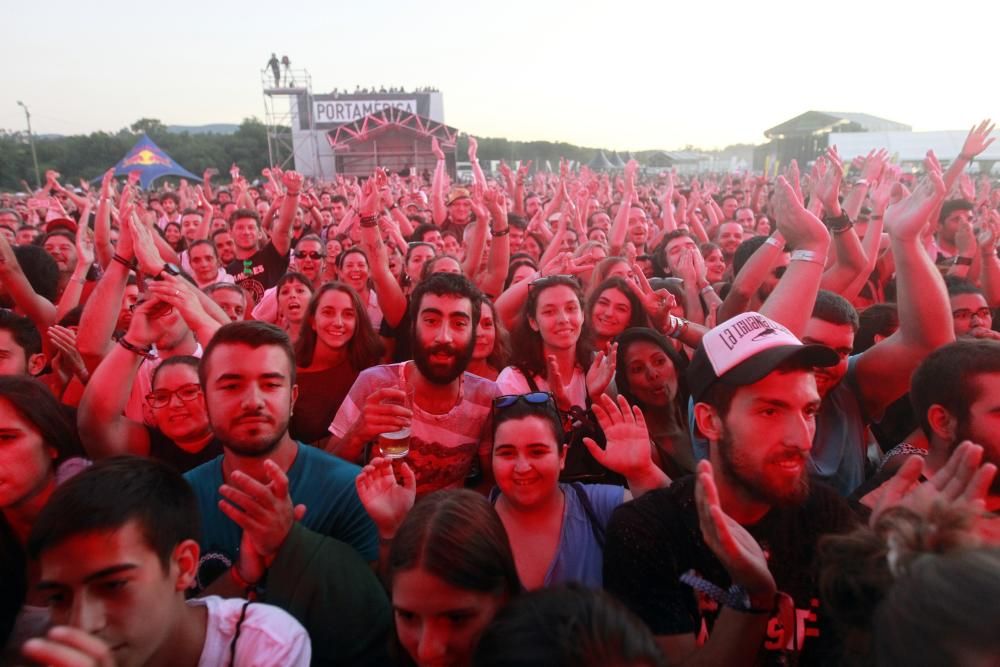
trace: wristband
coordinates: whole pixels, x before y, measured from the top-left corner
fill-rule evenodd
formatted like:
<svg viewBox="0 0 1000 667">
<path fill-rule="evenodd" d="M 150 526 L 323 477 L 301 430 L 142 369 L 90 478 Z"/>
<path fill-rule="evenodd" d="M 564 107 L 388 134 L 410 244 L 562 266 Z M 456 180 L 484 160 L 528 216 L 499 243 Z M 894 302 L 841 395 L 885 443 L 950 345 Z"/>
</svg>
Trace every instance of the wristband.
<svg viewBox="0 0 1000 667">
<path fill-rule="evenodd" d="M 134 271 L 138 269 L 138 260 L 134 259 L 130 262 L 116 253 L 112 255 L 112 260 L 117 262 L 121 264 L 127 268 Z"/>
<path fill-rule="evenodd" d="M 286 190 L 286 195 L 289 196 L 298 196 L 300 193 L 300 191 L 294 191 Z"/>
<path fill-rule="evenodd" d="M 490 230 L 493 238 L 497 238 L 505 236 L 509 234 L 510 230 L 509 226 L 502 230 L 497 231 L 491 227 Z"/>
<path fill-rule="evenodd" d="M 230 569 L 230 574 L 232 579 L 240 589 L 244 591 L 244 597 L 248 600 L 256 600 L 258 596 L 258 589 L 257 584 L 248 582 L 240 575 L 236 564 L 234 563 Z"/>
<path fill-rule="evenodd" d="M 953 265 L 958 266 L 971 266 L 973 263 L 973 259 L 970 257 L 956 256 L 953 260 Z"/>
<path fill-rule="evenodd" d="M 704 295 L 708 292 L 714 292 L 714 289 L 711 283 L 700 289 L 700 294 Z"/>
<path fill-rule="evenodd" d="M 840 233 L 850 228 L 853 224 L 848 215 L 842 211 L 841 215 L 835 217 L 831 216 L 824 216 L 823 221 L 824 225 L 833 233 Z"/>
<path fill-rule="evenodd" d="M 883 219 L 883 215 L 873 215 L 868 219 L 873 220 L 881 220 Z"/>
<path fill-rule="evenodd" d="M 819 253 L 815 251 L 805 250 L 796 250 L 791 253 L 790 261 L 802 261 L 815 263 L 825 267 L 825 259 L 821 257 Z"/>
<path fill-rule="evenodd" d="M 398 208 L 398 204 L 394 203 L 392 205 L 388 207 L 387 211 L 392 211 Z"/>
<path fill-rule="evenodd" d="M 125 349 L 137 355 L 146 359 L 152 359 L 151 346 L 144 348 L 135 345 L 127 341 L 124 335 L 119 337 L 117 342 Z"/>
<path fill-rule="evenodd" d="M 769 236 L 764 243 L 772 246 L 780 250 L 784 250 L 785 244 L 784 242 L 778 239 L 773 236 Z"/>
<path fill-rule="evenodd" d="M 378 215 L 372 215 L 370 216 L 360 216 L 360 223 L 361 227 L 368 228 L 372 228 L 377 226 L 378 222 Z"/>
</svg>

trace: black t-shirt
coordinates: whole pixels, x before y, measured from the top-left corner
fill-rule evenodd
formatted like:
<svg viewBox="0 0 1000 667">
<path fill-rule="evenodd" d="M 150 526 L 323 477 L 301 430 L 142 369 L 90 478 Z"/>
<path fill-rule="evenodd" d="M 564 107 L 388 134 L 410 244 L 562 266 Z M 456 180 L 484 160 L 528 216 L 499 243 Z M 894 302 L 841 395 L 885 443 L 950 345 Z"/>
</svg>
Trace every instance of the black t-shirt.
<svg viewBox="0 0 1000 667">
<path fill-rule="evenodd" d="M 609 525 L 604 555 L 604 586 L 647 623 L 655 635 L 695 634 L 701 645 L 719 613 L 718 607 L 678 579 L 690 570 L 725 590 L 732 584 L 730 576 L 702 539 L 694 496 L 695 478 L 691 476 L 678 480 L 669 488 L 653 491 L 617 508 Z M 816 550 L 820 535 L 849 531 L 857 522 L 855 514 L 832 488 L 813 481 L 808 499 L 799 506 L 775 507 L 758 524 L 746 527 L 763 548 L 779 591 L 788 594 L 795 601 L 796 631 L 787 634 L 788 644 L 780 646 L 782 633 L 778 619 L 772 617 L 755 665 L 785 665 L 793 646 L 801 648 L 798 665 L 831 664 L 837 662 L 839 642 L 829 618 L 822 614 L 818 600 Z"/>
<path fill-rule="evenodd" d="M 208 461 L 212 460 L 223 453 L 223 445 L 217 438 L 213 438 L 209 443 L 198 452 L 190 453 L 182 449 L 160 430 L 146 425 L 150 443 L 149 457 L 168 464 L 182 474 Z"/>
<path fill-rule="evenodd" d="M 272 241 L 256 252 L 247 260 L 236 259 L 226 267 L 226 272 L 235 278 L 235 283 L 245 289 L 252 297 L 255 305 L 260 300 L 265 290 L 275 286 L 280 278 L 288 270 L 289 258 L 278 253 Z"/>
<path fill-rule="evenodd" d="M 379 335 L 385 338 L 389 338 L 395 340 L 391 363 L 400 363 L 413 359 L 413 352 L 411 336 L 412 320 L 410 314 L 410 297 L 407 295 L 407 305 L 402 318 L 397 326 L 393 327 L 383 318 L 379 328 Z"/>
</svg>

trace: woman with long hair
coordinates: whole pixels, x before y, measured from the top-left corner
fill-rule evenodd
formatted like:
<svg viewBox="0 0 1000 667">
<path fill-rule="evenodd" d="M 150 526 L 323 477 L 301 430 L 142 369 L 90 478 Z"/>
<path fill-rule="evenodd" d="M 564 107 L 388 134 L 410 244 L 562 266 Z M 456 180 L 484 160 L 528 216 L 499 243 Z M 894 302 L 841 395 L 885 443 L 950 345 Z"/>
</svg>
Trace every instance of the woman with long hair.
<svg viewBox="0 0 1000 667">
<path fill-rule="evenodd" d="M 292 437 L 307 443 L 316 442 L 328 436 L 328 427 L 361 370 L 379 363 L 383 350 L 380 340 L 373 328 L 361 299 L 351 287 L 341 282 L 331 282 L 320 287 L 309 302 L 295 349 L 299 392 L 289 427 Z"/>
<path fill-rule="evenodd" d="M 339 279 L 357 293 L 365 307 L 373 327 L 377 332 L 382 320 L 382 313 L 377 296 L 371 285 L 370 276 L 370 265 L 368 257 L 365 251 L 359 247 L 352 247 L 344 250 L 339 256 L 337 266 Z"/>
<path fill-rule="evenodd" d="M 386 459 L 376 457 L 364 468 L 357 478 L 358 495 L 377 527 L 382 544 L 382 569 L 394 607 L 398 665 L 469 665 L 480 636 L 498 611 L 522 589 L 507 534 L 495 510 L 483 496 L 471 490 L 446 490 L 434 492 L 414 504 L 416 485 L 413 471 L 405 462 L 399 466 L 403 484 L 398 484 L 392 464 Z"/>
<path fill-rule="evenodd" d="M 633 289 L 621 277 L 610 277 L 593 288 L 587 302 L 587 312 L 595 337 L 597 349 L 608 351 L 614 339 L 626 329 L 633 327 L 645 327 L 649 325 L 649 320 L 641 302 Z"/>
<path fill-rule="evenodd" d="M 587 413 L 592 401 L 605 392 L 614 378 L 614 346 L 606 353 L 602 351 L 594 352 L 593 332 L 584 315 L 584 298 L 578 280 L 570 276 L 557 274 L 534 280 L 530 285 L 521 320 L 516 324 L 512 339 L 513 354 L 511 365 L 501 371 L 496 383 L 501 393 L 516 395 L 540 391 L 553 393 L 558 408 L 567 416 L 567 424 L 574 423 L 579 434 L 585 431 L 593 435 L 600 435 Z M 604 480 L 609 472 L 594 461 L 583 447 L 572 447 L 566 471 L 566 478 Z"/>
<path fill-rule="evenodd" d="M 618 340 L 616 371 L 616 386 L 620 394 L 643 411 L 648 426 L 654 463 L 673 479 L 695 472 L 695 461 L 687 431 L 686 414 L 689 394 L 686 387 L 685 376 L 687 361 L 663 335 L 650 328 L 629 328 L 622 333 Z"/>
<path fill-rule="evenodd" d="M 59 482 L 83 467 L 82 452 L 73 420 L 46 387 L 34 379 L 22 376 L 2 376 L 0 380 L 0 424 L 5 432 L 0 450 L 0 662 L 8 662 L 2 652 L 4 645 L 18 651 L 21 642 L 44 628 L 48 618 L 47 608 L 41 601 L 29 599 L 30 586 L 25 547 L 32 526 Z"/>
<path fill-rule="evenodd" d="M 622 397 L 616 402 L 605 394 L 594 404 L 594 412 L 607 440 L 603 449 L 590 438 L 581 442 L 601 464 L 619 474 L 628 483 L 629 491 L 619 485 L 563 483 L 559 481 L 567 456 L 561 416 L 550 393 L 538 392 L 519 396 L 509 395 L 494 399 L 494 429 L 492 467 L 497 486 L 491 497 L 507 532 L 522 583 L 528 590 L 573 581 L 596 587 L 602 586 L 603 537 L 613 510 L 623 502 L 669 484 L 669 478 L 652 463 L 649 439 L 641 411 L 632 409 Z"/>
<path fill-rule="evenodd" d="M 481 307 L 481 314 L 476 331 L 476 341 L 472 359 L 468 365 L 467 372 L 495 381 L 502 369 L 506 367 L 509 362 L 511 353 L 509 334 L 497 314 L 496 308 L 491 299 L 484 298 Z"/>
</svg>

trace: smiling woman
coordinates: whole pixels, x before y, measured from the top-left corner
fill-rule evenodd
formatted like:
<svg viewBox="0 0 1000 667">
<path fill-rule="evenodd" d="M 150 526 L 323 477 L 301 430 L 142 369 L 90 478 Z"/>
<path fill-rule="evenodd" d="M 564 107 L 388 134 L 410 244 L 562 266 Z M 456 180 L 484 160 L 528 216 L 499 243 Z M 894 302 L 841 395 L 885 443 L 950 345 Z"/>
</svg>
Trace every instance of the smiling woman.
<svg viewBox="0 0 1000 667">
<path fill-rule="evenodd" d="M 289 426 L 292 437 L 303 442 L 312 443 L 329 436 L 328 427 L 361 370 L 377 364 L 383 353 L 383 347 L 373 328 L 358 294 L 349 286 L 338 281 L 323 285 L 313 296 L 305 310 L 300 335 L 296 343 L 297 382 L 300 390 Z"/>
</svg>

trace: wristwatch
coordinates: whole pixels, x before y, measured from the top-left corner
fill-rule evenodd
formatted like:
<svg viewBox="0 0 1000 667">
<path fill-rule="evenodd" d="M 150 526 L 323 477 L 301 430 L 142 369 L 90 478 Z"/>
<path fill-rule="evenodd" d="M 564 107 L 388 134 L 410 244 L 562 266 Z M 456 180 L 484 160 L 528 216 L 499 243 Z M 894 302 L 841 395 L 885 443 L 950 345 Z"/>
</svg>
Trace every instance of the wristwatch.
<svg viewBox="0 0 1000 667">
<path fill-rule="evenodd" d="M 175 277 L 181 275 L 181 269 L 175 264 L 166 262 L 160 272 L 157 273 L 155 277 L 156 280 L 161 280 L 164 272 L 170 275 Z"/>
</svg>

